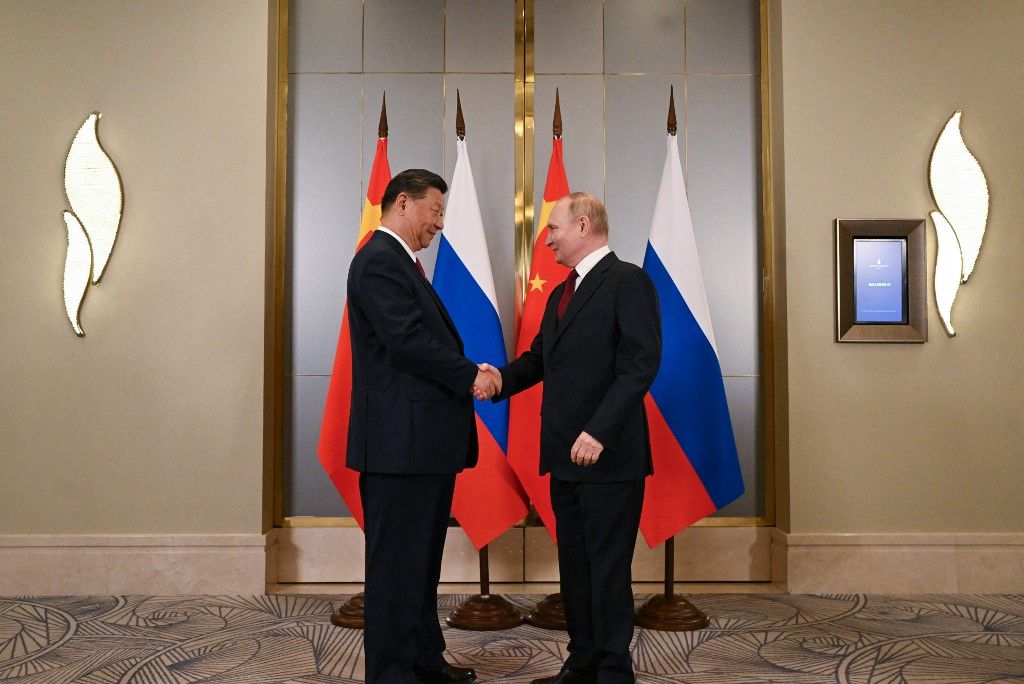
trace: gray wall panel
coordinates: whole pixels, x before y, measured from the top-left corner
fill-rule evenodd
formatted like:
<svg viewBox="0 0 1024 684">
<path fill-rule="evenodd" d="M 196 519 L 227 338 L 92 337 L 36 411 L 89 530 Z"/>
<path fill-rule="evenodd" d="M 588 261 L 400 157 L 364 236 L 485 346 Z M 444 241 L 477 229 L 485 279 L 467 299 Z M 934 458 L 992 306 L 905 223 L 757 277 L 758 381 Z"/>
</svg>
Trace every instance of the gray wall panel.
<svg viewBox="0 0 1024 684">
<path fill-rule="evenodd" d="M 563 157 L 570 190 L 590 192 L 604 199 L 605 155 L 603 96 L 603 78 L 599 76 L 564 76 L 537 76 L 535 89 L 534 180 L 536 214 L 534 218 L 539 219 L 551 153 L 551 124 L 554 107 L 556 86 L 558 88 L 563 125 Z"/>
<path fill-rule="evenodd" d="M 760 49 L 759 44 L 759 9 L 757 0 L 688 0 L 686 8 L 687 72 L 692 73 L 730 73 L 755 74 L 759 72 Z"/>
<path fill-rule="evenodd" d="M 515 95 L 513 75 L 450 75 L 446 77 L 444 142 L 445 148 L 444 178 L 450 182 L 454 168 L 456 153 L 455 138 L 456 90 L 460 90 L 467 129 L 466 138 L 495 280 L 495 287 L 507 351 L 514 347 L 514 330 L 515 204 L 514 149 Z"/>
<path fill-rule="evenodd" d="M 682 0 L 606 0 L 604 13 L 605 69 L 608 73 L 669 73 L 682 74 L 684 66 L 684 13 Z"/>
<path fill-rule="evenodd" d="M 448 0 L 446 4 L 445 70 L 449 72 L 480 73 L 514 73 L 515 40 L 515 4 L 506 0 Z"/>
<path fill-rule="evenodd" d="M 355 247 L 365 183 L 360 177 L 359 157 L 361 144 L 359 128 L 361 76 L 308 74 L 291 76 L 290 157 L 288 210 L 289 214 L 289 292 L 292 324 L 290 328 L 293 372 L 327 374 L 331 371 L 344 301 L 347 268 Z"/>
<path fill-rule="evenodd" d="M 688 78 L 688 129 L 687 180 L 695 231 L 719 354 L 725 374 L 758 374 L 760 260 L 758 251 L 759 221 L 757 78 L 744 76 L 713 77 L 698 76 Z"/>
<path fill-rule="evenodd" d="M 316 72 L 362 72 L 362 30 L 363 8 L 361 0 L 292 0 L 289 6 L 289 18 L 291 34 L 301 36 L 301 40 L 289 40 L 289 70 L 293 73 Z"/>
<path fill-rule="evenodd" d="M 716 513 L 717 516 L 757 516 L 763 511 L 764 499 L 764 474 L 762 428 L 763 417 L 761 407 L 759 377 L 726 377 L 724 381 L 745 489 L 742 496 Z"/>
<path fill-rule="evenodd" d="M 329 377 L 315 376 L 291 377 L 291 419 L 287 453 L 283 469 L 286 473 L 283 505 L 286 515 L 346 516 L 350 513 L 318 460 L 317 448 Z"/>
<path fill-rule="evenodd" d="M 442 0 L 365 0 L 364 33 L 364 66 L 366 72 L 441 72 L 444 67 L 444 4 Z"/>
<path fill-rule="evenodd" d="M 534 43 L 535 47 L 535 70 L 537 74 L 600 74 L 603 70 L 603 4 L 592 0 L 536 0 L 534 7 L 535 21 Z"/>
<path fill-rule="evenodd" d="M 633 263 L 642 264 L 666 153 L 666 125 L 670 84 L 674 86 L 679 98 L 677 102 L 678 130 L 683 131 L 683 102 L 684 84 L 682 76 L 608 76 L 606 82 L 607 137 L 607 192 L 606 201 L 610 224 L 610 244 L 620 257 Z M 677 139 L 681 155 L 686 151 L 680 135 Z"/>
</svg>

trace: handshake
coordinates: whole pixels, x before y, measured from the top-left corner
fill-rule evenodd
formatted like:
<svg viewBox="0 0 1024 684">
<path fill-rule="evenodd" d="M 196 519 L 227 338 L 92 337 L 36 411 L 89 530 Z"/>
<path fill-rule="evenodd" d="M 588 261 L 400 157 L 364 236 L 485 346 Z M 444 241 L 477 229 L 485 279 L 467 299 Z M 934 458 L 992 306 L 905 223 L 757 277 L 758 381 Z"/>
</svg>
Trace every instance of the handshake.
<svg viewBox="0 0 1024 684">
<path fill-rule="evenodd" d="M 478 364 L 478 372 L 472 388 L 472 393 L 475 398 L 479 400 L 487 400 L 501 392 L 502 384 L 502 380 L 500 372 L 488 363 Z"/>
</svg>

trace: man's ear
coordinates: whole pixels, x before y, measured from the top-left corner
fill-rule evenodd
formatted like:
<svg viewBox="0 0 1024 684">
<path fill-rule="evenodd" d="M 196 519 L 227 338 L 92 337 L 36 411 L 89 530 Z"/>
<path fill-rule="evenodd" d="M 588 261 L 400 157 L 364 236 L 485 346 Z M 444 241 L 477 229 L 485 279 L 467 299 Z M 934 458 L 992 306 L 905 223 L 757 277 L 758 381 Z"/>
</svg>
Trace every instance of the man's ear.
<svg viewBox="0 0 1024 684">
<path fill-rule="evenodd" d="M 584 214 L 577 219 L 580 223 L 580 230 L 581 234 L 587 234 L 591 231 L 591 227 L 590 220 L 588 216 Z"/>
</svg>

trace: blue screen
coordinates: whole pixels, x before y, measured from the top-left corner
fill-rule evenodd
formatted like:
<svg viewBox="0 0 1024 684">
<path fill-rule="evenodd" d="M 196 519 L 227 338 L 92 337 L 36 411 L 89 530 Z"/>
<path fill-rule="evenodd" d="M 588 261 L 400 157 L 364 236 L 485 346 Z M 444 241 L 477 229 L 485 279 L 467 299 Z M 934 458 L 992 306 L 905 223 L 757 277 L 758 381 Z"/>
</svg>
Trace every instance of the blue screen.
<svg viewBox="0 0 1024 684">
<path fill-rule="evenodd" d="M 906 239 L 888 238 L 854 238 L 854 298 L 855 324 L 881 324 L 907 324 L 906 279 Z"/>
</svg>

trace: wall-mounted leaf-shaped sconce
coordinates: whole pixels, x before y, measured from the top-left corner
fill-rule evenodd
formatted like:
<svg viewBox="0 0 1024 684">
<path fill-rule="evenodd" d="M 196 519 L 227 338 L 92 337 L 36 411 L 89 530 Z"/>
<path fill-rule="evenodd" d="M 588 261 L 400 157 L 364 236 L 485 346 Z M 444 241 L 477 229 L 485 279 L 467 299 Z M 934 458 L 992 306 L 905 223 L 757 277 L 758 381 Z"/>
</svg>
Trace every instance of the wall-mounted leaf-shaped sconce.
<svg viewBox="0 0 1024 684">
<path fill-rule="evenodd" d="M 64 292 L 65 308 L 75 334 L 85 336 L 78 316 L 90 280 L 95 285 L 100 281 L 109 260 L 120 224 L 123 207 L 122 185 L 116 167 L 99 143 L 97 129 L 100 113 L 94 112 L 88 116 L 75 135 L 66 159 L 64 173 L 65 194 L 72 210 L 63 212 L 68 234 L 68 249 L 64 277 Z"/>
<path fill-rule="evenodd" d="M 63 216 L 67 229 L 68 247 L 65 265 L 63 286 L 65 309 L 75 333 L 80 336 L 84 336 L 79 317 L 80 310 L 90 279 L 92 267 L 92 255 L 87 236 L 80 223 L 73 213 L 64 210 Z"/>
<path fill-rule="evenodd" d="M 980 164 L 967 148 L 960 129 L 962 110 L 957 110 L 947 122 L 934 147 L 929 168 L 929 179 L 933 197 L 939 210 L 931 214 L 936 231 L 938 246 L 934 281 L 937 307 L 947 333 L 952 337 L 956 334 L 952 325 L 951 310 L 959 285 L 966 282 L 972 273 L 984 238 L 989 208 L 988 186 Z"/>
</svg>

